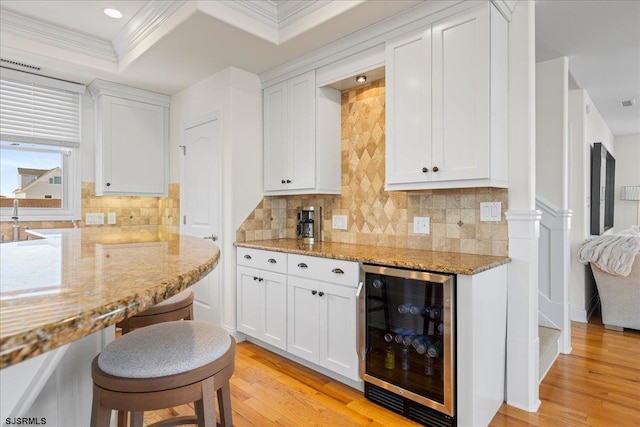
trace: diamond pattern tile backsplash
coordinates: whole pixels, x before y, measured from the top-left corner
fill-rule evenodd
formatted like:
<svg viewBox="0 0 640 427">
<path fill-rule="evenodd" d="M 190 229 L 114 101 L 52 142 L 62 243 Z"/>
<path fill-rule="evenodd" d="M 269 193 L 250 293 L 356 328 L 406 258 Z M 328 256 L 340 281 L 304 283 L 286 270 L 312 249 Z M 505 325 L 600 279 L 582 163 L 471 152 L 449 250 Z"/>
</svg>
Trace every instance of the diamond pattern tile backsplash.
<svg viewBox="0 0 640 427">
<path fill-rule="evenodd" d="M 236 232 L 237 242 L 285 238 L 295 238 L 297 208 L 302 205 L 322 206 L 323 210 L 323 241 L 350 243 L 503 256 L 508 256 L 508 242 L 507 225 L 504 214 L 508 206 L 508 193 L 507 189 L 481 188 L 384 192 L 385 170 L 385 80 L 379 80 L 342 92 L 342 188 L 340 196 L 328 195 L 265 197 Z M 491 201 L 502 203 L 502 220 L 498 222 L 480 222 L 479 203 Z M 413 234 L 413 219 L 416 215 L 430 217 L 430 235 Z M 348 219 L 348 230 L 332 230 L 332 215 L 346 215 Z"/>
</svg>

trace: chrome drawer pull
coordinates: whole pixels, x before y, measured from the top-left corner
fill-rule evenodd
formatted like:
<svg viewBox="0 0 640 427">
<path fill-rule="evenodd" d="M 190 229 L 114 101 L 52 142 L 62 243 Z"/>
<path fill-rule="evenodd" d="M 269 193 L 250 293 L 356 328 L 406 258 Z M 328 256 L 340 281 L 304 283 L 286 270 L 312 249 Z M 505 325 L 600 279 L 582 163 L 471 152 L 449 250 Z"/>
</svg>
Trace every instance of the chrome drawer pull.
<svg viewBox="0 0 640 427">
<path fill-rule="evenodd" d="M 252 258 L 250 255 L 246 254 L 244 255 L 244 259 L 251 260 Z"/>
<path fill-rule="evenodd" d="M 271 257 L 270 259 L 269 257 L 268 262 L 274 264 L 278 262 L 274 259 L 272 258 Z"/>
<path fill-rule="evenodd" d="M 338 274 L 344 274 L 344 271 L 342 269 L 338 268 L 334 268 L 332 271 L 333 273 Z"/>
<path fill-rule="evenodd" d="M 306 268 L 304 269 L 308 268 L 307 264 L 303 263 L 299 263 L 297 266 L 300 268 Z"/>
</svg>

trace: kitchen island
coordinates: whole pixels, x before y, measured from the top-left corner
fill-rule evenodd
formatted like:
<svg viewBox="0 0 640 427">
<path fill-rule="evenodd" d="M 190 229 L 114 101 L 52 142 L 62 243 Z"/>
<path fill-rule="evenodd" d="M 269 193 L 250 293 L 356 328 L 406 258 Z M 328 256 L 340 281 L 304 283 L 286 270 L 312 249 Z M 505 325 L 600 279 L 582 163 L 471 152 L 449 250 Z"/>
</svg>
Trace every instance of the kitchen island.
<svg viewBox="0 0 640 427">
<path fill-rule="evenodd" d="M 107 228 L 91 229 L 72 229 L 41 230 L 29 232 L 36 239 L 0 245 L 0 374 L 2 378 L 2 423 L 9 416 L 44 416 L 55 425 L 54 414 L 45 409 L 37 410 L 18 402 L 40 398 L 36 392 L 49 387 L 61 398 L 60 384 L 48 385 L 47 378 L 60 380 L 66 376 L 69 383 L 76 382 L 74 391 L 67 402 L 74 407 L 57 420 L 68 425 L 75 419 L 84 419 L 84 414 L 72 415 L 90 408 L 91 385 L 77 383 L 90 378 L 90 361 L 113 337 L 114 323 L 141 312 L 193 285 L 215 268 L 221 255 L 219 249 L 210 241 L 163 231 L 141 231 L 113 232 Z M 29 414 L 18 412 L 17 407 L 29 410 Z M 42 402 L 41 408 L 51 408 L 50 403 Z M 63 361 L 71 364 L 62 369 Z M 77 375 L 72 381 L 67 374 Z"/>
</svg>

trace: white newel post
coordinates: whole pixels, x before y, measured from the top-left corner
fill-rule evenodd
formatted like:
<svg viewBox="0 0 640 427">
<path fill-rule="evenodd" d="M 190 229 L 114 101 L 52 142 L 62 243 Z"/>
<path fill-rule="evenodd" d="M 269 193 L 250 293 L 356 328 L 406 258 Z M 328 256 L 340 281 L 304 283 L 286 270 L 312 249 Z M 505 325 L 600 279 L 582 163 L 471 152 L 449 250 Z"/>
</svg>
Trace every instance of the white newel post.
<svg viewBox="0 0 640 427">
<path fill-rule="evenodd" d="M 508 283 L 507 340 L 507 404 L 529 411 L 536 411 L 540 404 L 538 387 L 539 379 L 538 299 L 538 246 L 540 211 L 523 210 L 519 211 L 509 210 L 505 215 L 508 222 L 509 236 L 509 255 L 512 261 L 509 265 Z"/>
<path fill-rule="evenodd" d="M 518 1 L 515 6 L 509 28 L 509 209 L 505 215 L 508 222 L 509 240 L 509 255 L 512 260 L 508 267 L 507 327 L 506 400 L 509 405 L 528 411 L 536 411 L 539 405 L 538 372 L 539 349 L 538 332 L 538 244 L 540 212 L 535 209 L 535 190 L 536 174 L 535 153 L 535 3 L 528 1 Z"/>
</svg>

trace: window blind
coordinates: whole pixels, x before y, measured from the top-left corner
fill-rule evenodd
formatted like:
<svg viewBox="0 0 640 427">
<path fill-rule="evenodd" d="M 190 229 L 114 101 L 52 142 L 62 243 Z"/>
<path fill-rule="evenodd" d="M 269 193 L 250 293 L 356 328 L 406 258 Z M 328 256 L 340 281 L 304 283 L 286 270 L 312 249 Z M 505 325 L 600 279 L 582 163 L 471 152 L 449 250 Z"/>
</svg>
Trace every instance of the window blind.
<svg viewBox="0 0 640 427">
<path fill-rule="evenodd" d="M 71 90 L 47 86 L 37 83 L 10 78 L 4 76 L 0 78 L 0 138 L 5 141 L 77 147 L 80 142 L 81 93 Z"/>
</svg>

